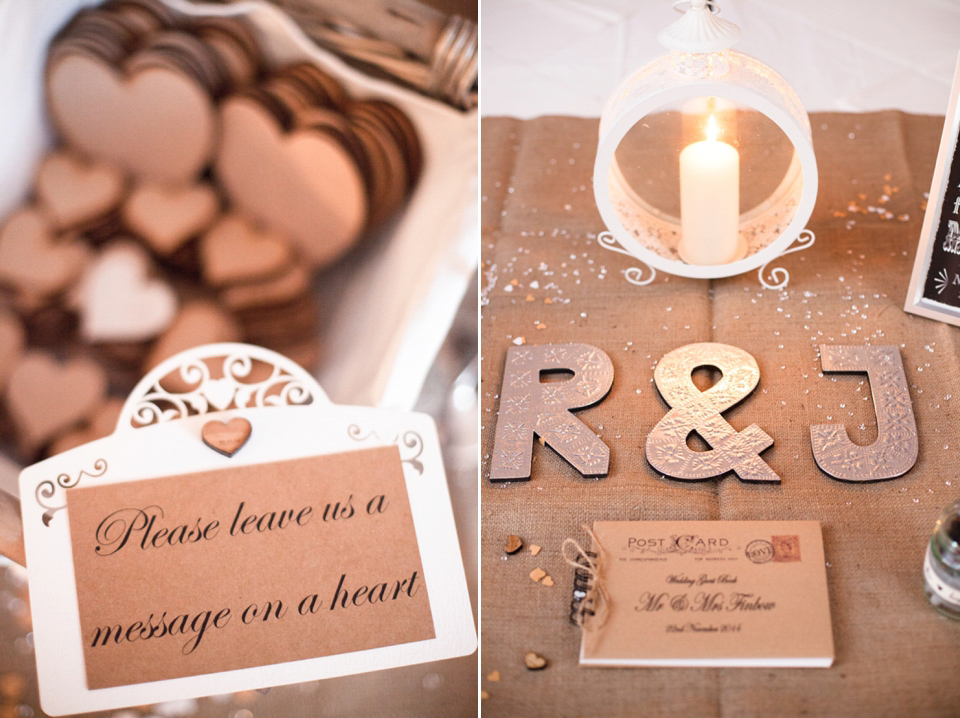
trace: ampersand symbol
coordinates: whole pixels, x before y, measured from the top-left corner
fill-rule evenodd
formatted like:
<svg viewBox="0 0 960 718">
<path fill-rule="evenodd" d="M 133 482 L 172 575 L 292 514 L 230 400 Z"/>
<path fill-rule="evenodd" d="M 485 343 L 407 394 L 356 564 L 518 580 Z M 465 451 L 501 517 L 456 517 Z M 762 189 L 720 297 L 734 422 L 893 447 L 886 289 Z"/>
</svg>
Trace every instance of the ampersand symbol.
<svg viewBox="0 0 960 718">
<path fill-rule="evenodd" d="M 754 358 L 743 349 L 719 343 L 696 343 L 679 348 L 666 354 L 657 365 L 654 376 L 659 393 L 672 408 L 647 437 L 646 456 L 649 463 L 657 470 L 670 477 L 685 480 L 699 480 L 713 478 L 732 470 L 745 482 L 779 482 L 780 478 L 758 454 L 773 445 L 773 439 L 755 424 L 738 433 L 720 414 L 742 400 L 753 391 L 759 380 L 759 368 Z M 723 375 L 713 387 L 701 392 L 692 380 L 693 370 L 707 366 L 717 367 Z M 713 448 L 706 451 L 693 451 L 685 442 L 694 430 Z"/>
</svg>

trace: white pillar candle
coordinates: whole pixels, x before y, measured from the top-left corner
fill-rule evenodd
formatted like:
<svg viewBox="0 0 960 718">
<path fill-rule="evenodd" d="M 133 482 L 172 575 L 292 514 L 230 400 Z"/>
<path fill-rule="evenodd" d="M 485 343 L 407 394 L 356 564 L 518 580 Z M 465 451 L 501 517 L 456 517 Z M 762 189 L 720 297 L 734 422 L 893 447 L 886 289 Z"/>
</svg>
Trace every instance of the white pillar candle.
<svg viewBox="0 0 960 718">
<path fill-rule="evenodd" d="M 680 251 L 682 258 L 690 264 L 715 265 L 732 261 L 737 256 L 739 241 L 739 153 L 731 145 L 716 139 L 717 130 L 712 114 L 708 122 L 706 140 L 693 143 L 680 152 L 681 230 Z"/>
</svg>

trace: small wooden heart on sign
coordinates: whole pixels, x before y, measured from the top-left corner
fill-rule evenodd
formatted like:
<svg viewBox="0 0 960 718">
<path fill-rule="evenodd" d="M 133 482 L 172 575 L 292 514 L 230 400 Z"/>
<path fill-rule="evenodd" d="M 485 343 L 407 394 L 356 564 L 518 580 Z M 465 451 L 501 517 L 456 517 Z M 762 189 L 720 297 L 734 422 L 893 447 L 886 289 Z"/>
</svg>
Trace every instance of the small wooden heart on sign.
<svg viewBox="0 0 960 718">
<path fill-rule="evenodd" d="M 212 449 L 228 457 L 236 453 L 246 442 L 251 434 L 252 428 L 250 423 L 246 418 L 235 417 L 227 423 L 217 420 L 211 420 L 203 426 L 201 434 L 203 442 Z"/>
</svg>

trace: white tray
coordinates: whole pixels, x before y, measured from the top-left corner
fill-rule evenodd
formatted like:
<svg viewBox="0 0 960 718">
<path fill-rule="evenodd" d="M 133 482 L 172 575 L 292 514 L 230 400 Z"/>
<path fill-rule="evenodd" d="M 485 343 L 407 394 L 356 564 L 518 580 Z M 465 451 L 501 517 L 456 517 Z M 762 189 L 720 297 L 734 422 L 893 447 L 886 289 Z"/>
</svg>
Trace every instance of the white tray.
<svg viewBox="0 0 960 718">
<path fill-rule="evenodd" d="M 336 403 L 411 409 L 420 395 L 426 375 L 444 339 L 477 266 L 478 206 L 477 193 L 478 113 L 463 113 L 390 83 L 371 79 L 314 45 L 290 18 L 275 6 L 255 0 L 222 5 L 165 0 L 170 7 L 187 15 L 244 17 L 254 26 L 268 61 L 278 64 L 309 59 L 335 75 L 354 97 L 378 96 L 393 102 L 409 115 L 419 132 L 425 155 L 424 171 L 404 213 L 365 248 L 318 277 L 318 294 L 326 321 L 319 339 L 324 355 L 317 377 Z M 93 3 L 88 0 L 38 0 L 28 3 L 0 3 L 0 148 L 0 217 L 26 198 L 36 163 L 53 141 L 43 101 L 43 71 L 48 41 L 79 8 Z"/>
</svg>

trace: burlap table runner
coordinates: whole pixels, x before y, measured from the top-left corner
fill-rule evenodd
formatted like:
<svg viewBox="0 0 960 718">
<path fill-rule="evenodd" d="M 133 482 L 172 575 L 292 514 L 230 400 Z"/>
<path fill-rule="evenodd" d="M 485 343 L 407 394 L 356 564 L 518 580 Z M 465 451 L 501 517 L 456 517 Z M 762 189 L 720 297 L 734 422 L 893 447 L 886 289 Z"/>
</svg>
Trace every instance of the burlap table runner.
<svg viewBox="0 0 960 718">
<path fill-rule="evenodd" d="M 811 118 L 820 175 L 819 201 L 808 226 L 817 234 L 815 247 L 779 260 L 792 276 L 786 291 L 765 291 L 754 273 L 710 282 L 661 275 L 647 288 L 629 285 L 621 273 L 637 262 L 599 247 L 595 237 L 602 229 L 591 186 L 597 120 L 548 117 L 530 121 L 491 118 L 483 123 L 482 254 L 482 668 L 484 716 L 956 716 L 960 711 L 960 625 L 938 615 L 926 603 L 920 574 L 925 546 L 940 510 L 959 495 L 957 418 L 960 407 L 960 332 L 955 328 L 902 312 L 944 118 L 884 112 L 869 114 L 815 114 Z M 559 555 L 564 537 L 588 541 L 580 526 L 597 520 L 818 519 L 823 524 L 836 656 L 831 669 L 619 669 L 578 667 L 579 630 L 568 621 L 573 573 Z M 760 385 L 751 397 L 724 415 L 738 431 L 755 422 L 776 440 L 763 456 L 783 479 L 780 486 L 743 484 L 734 475 L 697 484 L 664 479 L 644 460 L 645 437 L 668 410 L 652 382 L 654 365 L 667 351 L 701 340 L 729 343 L 751 352 L 761 368 Z M 536 444 L 530 483 L 493 484 L 487 480 L 505 352 L 519 336 L 528 344 L 577 341 L 596 345 L 610 355 L 616 371 L 612 391 L 601 404 L 576 414 L 612 447 L 609 477 L 584 480 L 550 448 Z M 921 435 L 919 461 L 904 478 L 861 486 L 833 481 L 816 467 L 807 428 L 814 423 L 843 423 L 857 443 L 872 443 L 877 431 L 865 375 L 820 375 L 818 344 L 899 344 Z M 504 557 L 506 535 L 517 534 L 544 550 Z M 550 660 L 545 671 L 526 671 L 522 657 L 532 649 Z M 527 573 L 540 566 L 556 581 L 552 587 L 532 582 Z"/>
</svg>

